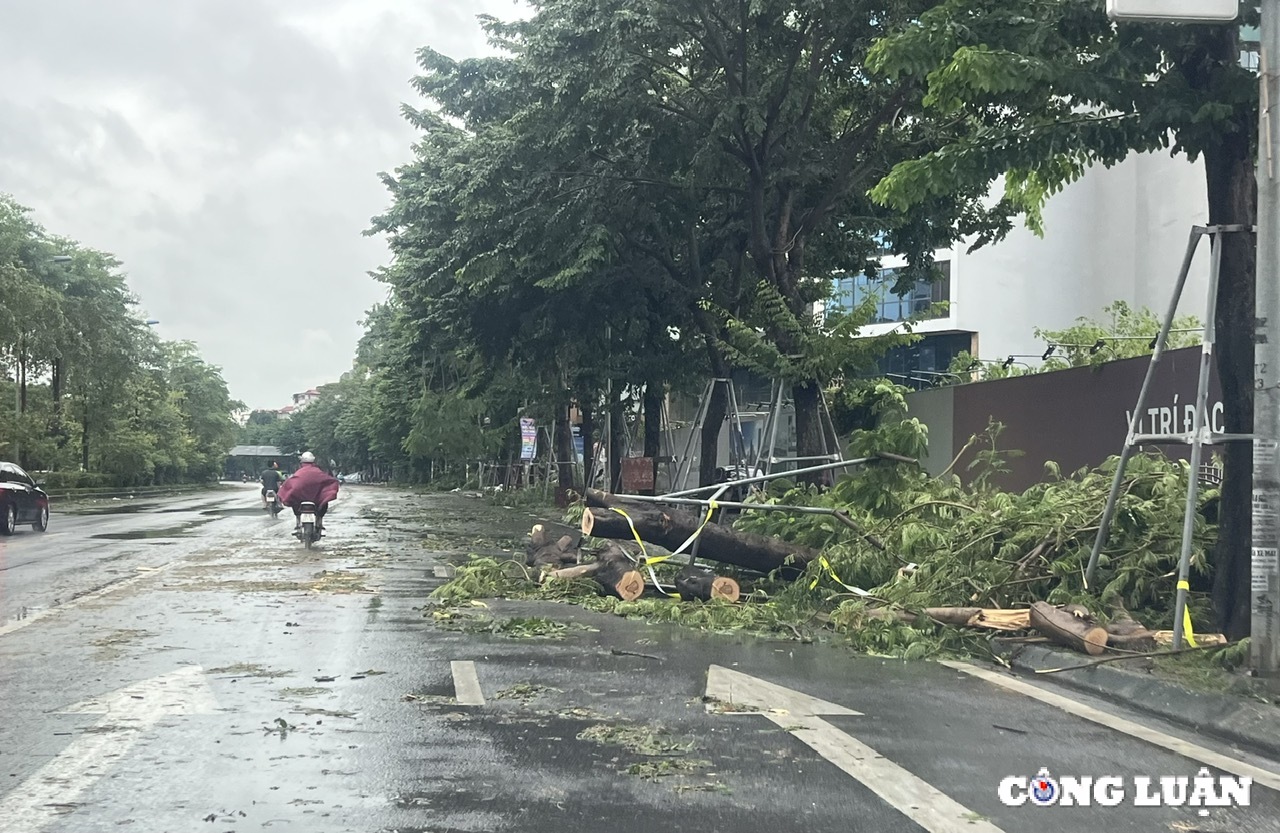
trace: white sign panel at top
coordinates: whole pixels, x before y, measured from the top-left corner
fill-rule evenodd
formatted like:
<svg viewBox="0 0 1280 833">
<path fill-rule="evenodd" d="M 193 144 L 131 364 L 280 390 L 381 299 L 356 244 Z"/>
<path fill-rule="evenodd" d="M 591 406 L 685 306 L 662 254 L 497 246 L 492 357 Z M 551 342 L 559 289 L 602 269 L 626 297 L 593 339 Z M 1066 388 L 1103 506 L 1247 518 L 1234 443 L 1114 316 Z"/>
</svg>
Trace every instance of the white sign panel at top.
<svg viewBox="0 0 1280 833">
<path fill-rule="evenodd" d="M 1109 17 L 1119 20 L 1134 20 L 1180 22 L 1229 22 L 1237 19 L 1239 8 L 1238 0 L 1107 0 L 1107 12 Z"/>
</svg>

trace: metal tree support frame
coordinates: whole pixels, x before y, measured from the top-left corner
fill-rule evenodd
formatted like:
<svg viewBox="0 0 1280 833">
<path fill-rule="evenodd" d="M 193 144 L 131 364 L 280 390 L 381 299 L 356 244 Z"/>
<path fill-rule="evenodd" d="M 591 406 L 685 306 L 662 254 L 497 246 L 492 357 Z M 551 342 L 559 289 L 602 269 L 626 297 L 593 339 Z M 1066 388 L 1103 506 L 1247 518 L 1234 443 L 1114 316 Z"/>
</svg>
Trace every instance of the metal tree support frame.
<svg viewBox="0 0 1280 833">
<path fill-rule="evenodd" d="M 1144 444 L 1187 444 L 1191 446 L 1190 472 L 1182 535 L 1175 609 L 1173 647 L 1180 648 L 1183 644 L 1190 557 L 1198 491 L 1198 479 L 1204 446 L 1233 442 L 1254 440 L 1254 434 L 1229 434 L 1212 432 L 1208 424 L 1208 387 L 1216 337 L 1215 316 L 1221 257 L 1220 234 L 1250 232 L 1251 228 L 1240 225 L 1193 226 L 1177 282 L 1138 397 L 1085 574 L 1086 589 L 1091 586 L 1099 557 L 1107 539 L 1127 464 L 1135 448 Z M 1167 340 L 1199 241 L 1204 236 L 1210 237 L 1211 255 L 1208 295 L 1193 427 L 1191 433 L 1173 434 L 1138 434 L 1151 383 L 1166 346 Z"/>
<path fill-rule="evenodd" d="M 729 489 L 738 486 L 755 484 L 800 474 L 819 472 L 864 465 L 872 462 L 885 461 L 918 464 L 917 459 L 887 452 L 878 452 L 874 456 L 834 462 L 791 471 L 749 476 L 721 484 L 714 484 L 656 496 L 624 495 L 627 499 L 659 504 L 706 506 L 713 504 L 723 508 L 763 511 L 779 511 L 832 516 L 855 531 L 861 532 L 841 510 L 819 507 L 805 507 L 784 505 L 735 502 L 720 502 L 719 498 Z M 700 537 L 694 539 L 688 561 L 690 567 L 695 565 L 699 546 L 701 541 Z M 710 497 L 703 499 L 692 496 L 711 491 Z"/>
<path fill-rule="evenodd" d="M 745 464 L 745 446 L 740 413 L 735 387 L 732 380 L 728 378 L 713 378 L 705 385 L 676 474 L 676 480 L 671 483 L 671 487 L 685 486 L 691 472 L 693 446 L 699 441 L 702 428 L 707 418 L 716 385 L 726 384 L 729 406 L 728 414 L 731 424 L 729 449 L 731 466 L 741 466 Z M 700 449 L 700 455 L 705 453 L 705 449 Z"/>
<path fill-rule="evenodd" d="M 819 418 L 822 431 L 823 455 L 808 457 L 775 457 L 778 430 L 785 402 L 785 384 L 780 380 L 773 380 L 771 394 L 771 407 L 761 434 L 766 438 L 757 451 L 755 466 L 760 471 L 772 473 L 774 464 L 791 462 L 798 463 L 821 461 L 839 461 L 844 459 L 839 447 L 839 442 L 826 400 L 825 393 L 820 389 Z"/>
</svg>

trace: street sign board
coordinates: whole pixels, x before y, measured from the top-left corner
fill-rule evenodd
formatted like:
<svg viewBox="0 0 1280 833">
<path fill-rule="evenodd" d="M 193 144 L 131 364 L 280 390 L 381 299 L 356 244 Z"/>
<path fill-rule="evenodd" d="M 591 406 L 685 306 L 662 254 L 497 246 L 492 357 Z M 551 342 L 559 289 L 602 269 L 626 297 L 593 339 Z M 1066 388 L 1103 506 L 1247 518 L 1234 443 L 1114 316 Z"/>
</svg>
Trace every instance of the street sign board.
<svg viewBox="0 0 1280 833">
<path fill-rule="evenodd" d="M 1228 22 L 1238 18 L 1239 7 L 1238 0 L 1107 0 L 1107 13 L 1112 19 L 1175 22 Z"/>
<path fill-rule="evenodd" d="M 632 494 L 653 494 L 655 487 L 655 460 L 651 457 L 639 457 L 635 458 L 624 458 L 621 462 L 621 474 L 623 491 Z"/>
<path fill-rule="evenodd" d="M 520 459 L 523 461 L 530 461 L 536 458 L 537 437 L 535 420 L 531 418 L 520 418 L 521 440 L 521 454 Z"/>
</svg>

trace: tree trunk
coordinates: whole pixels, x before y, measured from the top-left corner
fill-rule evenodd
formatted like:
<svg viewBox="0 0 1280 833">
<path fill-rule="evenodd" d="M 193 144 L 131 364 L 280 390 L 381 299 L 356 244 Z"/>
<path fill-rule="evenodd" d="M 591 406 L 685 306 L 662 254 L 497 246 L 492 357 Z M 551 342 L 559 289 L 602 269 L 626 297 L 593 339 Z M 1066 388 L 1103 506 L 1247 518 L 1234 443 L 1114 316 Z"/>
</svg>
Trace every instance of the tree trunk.
<svg viewBox="0 0 1280 833">
<path fill-rule="evenodd" d="M 620 540 L 633 540 L 632 529 L 626 518 L 611 509 L 618 508 L 626 512 L 642 540 L 675 551 L 701 526 L 699 557 L 731 564 L 766 574 L 781 569 L 784 577 L 793 579 L 801 575 L 808 563 L 818 557 L 819 553 L 806 547 L 774 538 L 737 531 L 714 524 L 702 525 L 703 517 L 645 502 L 633 501 L 595 490 L 587 490 L 585 498 L 588 507 L 583 516 L 581 528 L 583 533 L 595 537 Z"/>
<path fill-rule="evenodd" d="M 554 541 L 550 539 L 550 534 L 543 524 L 537 524 L 532 528 L 526 550 L 526 566 L 535 567 L 551 566 L 557 568 L 577 564 L 579 558 L 578 543 L 573 536 L 565 535 Z"/>
<path fill-rule="evenodd" d="M 675 580 L 675 589 L 682 599 L 698 599 L 704 601 L 719 599 L 730 602 L 735 602 L 739 600 L 741 593 L 738 582 L 730 578 L 718 576 L 708 571 L 692 568 L 686 568 L 679 573 Z"/>
<path fill-rule="evenodd" d="M 587 564 L 583 564 L 554 570 L 544 573 L 543 578 L 545 580 L 549 578 L 564 580 L 571 580 L 581 578 L 594 576 L 599 570 L 602 565 L 598 562 L 594 562 Z"/>
<path fill-rule="evenodd" d="M 52 415 L 51 427 L 51 433 L 57 441 L 57 447 L 60 451 L 66 444 L 65 428 L 63 424 L 62 391 L 62 360 L 59 356 L 53 360 L 51 372 Z"/>
<path fill-rule="evenodd" d="M 1222 253 L 1216 311 L 1217 343 L 1217 365 L 1224 403 L 1225 430 L 1229 433 L 1253 433 L 1254 329 L 1246 324 L 1255 320 L 1256 237 L 1246 231 L 1221 234 Z M 1220 629 L 1232 641 L 1246 636 L 1250 630 L 1251 515 L 1252 509 L 1252 443 L 1236 442 L 1223 446 L 1224 471 L 1221 492 L 1218 537 L 1213 555 L 1214 568 L 1213 601 Z M 1226 135 L 1204 152 L 1210 224 L 1255 225 L 1257 200 L 1255 170 L 1250 140 L 1254 127 L 1247 114 L 1241 115 L 1236 133 Z M 1236 61 L 1235 32 L 1223 32 L 1212 50 L 1224 60 Z"/>
<path fill-rule="evenodd" d="M 625 601 L 631 601 L 637 599 L 643 594 L 645 587 L 644 577 L 635 567 L 632 561 L 617 544 L 611 542 L 597 557 L 598 568 L 593 575 L 602 590 Z"/>
<path fill-rule="evenodd" d="M 19 414 L 25 414 L 27 409 L 27 356 L 25 350 L 25 335 L 20 341 L 18 360 L 18 369 L 17 378 L 19 389 Z"/>
<path fill-rule="evenodd" d="M 82 471 L 89 472 L 89 417 L 87 405 L 83 417 L 82 425 L 81 448 L 81 461 Z"/>
<path fill-rule="evenodd" d="M 594 450 L 595 434 L 594 407 L 593 409 L 594 394 L 581 396 L 578 403 L 582 419 L 581 428 L 581 434 L 583 441 L 584 488 L 591 488 L 596 485 L 593 481 L 594 469 L 596 458 Z"/>
<path fill-rule="evenodd" d="M 712 387 L 711 399 L 701 433 L 699 445 L 699 486 L 705 486 L 716 482 L 716 470 L 718 466 L 718 454 L 719 438 L 723 427 L 728 405 L 728 395 L 727 386 L 716 383 Z"/>
<path fill-rule="evenodd" d="M 1036 602 L 1031 605 L 1030 616 L 1031 627 L 1057 643 L 1094 656 L 1101 654 L 1106 648 L 1108 640 L 1108 632 L 1090 618 L 1079 617 L 1068 611 L 1059 609 L 1045 602 Z"/>
<path fill-rule="evenodd" d="M 608 416 L 610 425 L 608 454 L 609 460 L 609 478 L 608 491 L 618 489 L 621 481 L 621 471 L 625 425 L 620 386 L 616 381 L 610 393 L 609 412 Z"/>
<path fill-rule="evenodd" d="M 644 457 L 653 460 L 654 483 L 657 484 L 658 459 L 661 454 L 662 418 L 662 411 L 664 388 L 660 383 L 652 381 L 646 384 L 643 398 L 644 416 Z"/>
<path fill-rule="evenodd" d="M 816 457 L 830 452 L 825 443 L 826 430 L 821 417 L 821 401 L 819 384 L 811 381 L 793 386 L 792 392 L 794 404 L 797 441 L 797 457 Z M 799 481 L 803 483 L 821 484 L 825 480 L 823 472 L 800 476 Z M 816 465 L 823 461 L 815 460 L 802 460 L 797 463 L 798 468 Z"/>
<path fill-rule="evenodd" d="M 561 498 L 569 490 L 576 489 L 575 467 L 576 453 L 573 445 L 568 402 L 563 400 L 557 407 L 555 430 L 555 454 L 557 461 L 558 484 L 557 491 L 557 499 Z"/>
</svg>

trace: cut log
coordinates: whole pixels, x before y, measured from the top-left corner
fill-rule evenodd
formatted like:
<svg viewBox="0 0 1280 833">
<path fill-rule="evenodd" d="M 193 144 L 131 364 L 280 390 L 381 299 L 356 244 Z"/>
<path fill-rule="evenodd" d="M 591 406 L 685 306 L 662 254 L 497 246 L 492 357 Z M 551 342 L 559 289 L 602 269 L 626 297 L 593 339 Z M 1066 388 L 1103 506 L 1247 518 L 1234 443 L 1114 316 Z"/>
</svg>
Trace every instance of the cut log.
<svg viewBox="0 0 1280 833">
<path fill-rule="evenodd" d="M 565 535 L 555 541 L 550 541 L 550 536 L 543 524 L 533 526 L 527 547 L 526 566 L 533 567 L 548 567 L 554 569 L 579 563 L 579 555 L 575 538 L 571 535 Z"/>
<path fill-rule="evenodd" d="M 729 577 L 717 576 L 711 572 L 694 568 L 687 568 L 679 573 L 675 580 L 675 589 L 683 599 L 699 599 L 705 601 L 713 599 L 720 599 L 730 602 L 736 602 L 740 599 L 741 593 L 738 582 Z"/>
<path fill-rule="evenodd" d="M 670 550 L 678 549 L 700 526 L 704 517 L 590 489 L 585 496 L 587 507 L 584 511 L 581 528 L 584 534 L 606 539 L 633 540 L 633 532 L 626 519 L 612 509 L 623 509 L 631 519 L 641 539 Z M 737 531 L 714 524 L 706 524 L 700 536 L 699 557 L 730 564 L 763 573 L 769 573 L 780 569 L 784 577 L 793 579 L 802 574 L 807 564 L 818 557 L 818 553 L 806 547 L 774 538 Z"/>
<path fill-rule="evenodd" d="M 1155 651 L 1158 646 L 1154 632 L 1150 631 L 1139 622 L 1133 619 L 1121 600 L 1114 600 L 1109 606 L 1112 619 L 1105 627 L 1108 633 L 1108 647 L 1121 651 L 1129 652 L 1148 653 Z"/>
<path fill-rule="evenodd" d="M 941 624 L 959 627 L 972 627 L 1005 631 L 1023 630 L 1029 627 L 1029 611 L 1025 609 L 990 609 L 971 607 L 936 607 L 923 609 L 919 614 L 903 610 L 893 611 L 886 609 L 876 609 L 868 612 L 873 618 L 892 619 L 912 623 L 918 620 L 921 614 Z"/>
<path fill-rule="evenodd" d="M 549 579 L 570 580 L 593 576 L 598 570 L 600 566 L 599 561 L 587 564 L 582 564 L 575 566 L 553 570 L 548 572 L 543 575 L 544 580 Z"/>
<path fill-rule="evenodd" d="M 1034 602 L 1031 607 L 1029 620 L 1031 627 L 1058 644 L 1095 656 L 1103 653 L 1108 643 L 1108 632 L 1091 618 L 1075 615 L 1075 613 L 1057 608 L 1045 602 Z"/>
<path fill-rule="evenodd" d="M 1229 642 L 1223 634 L 1213 633 L 1197 633 L 1193 636 L 1198 645 L 1225 645 Z M 1153 638 L 1159 647 L 1173 647 L 1173 631 L 1169 630 L 1152 631 Z"/>
<path fill-rule="evenodd" d="M 923 612 L 928 617 L 944 624 L 966 627 L 976 627 L 997 630 L 1013 631 L 1026 629 L 1030 626 L 1029 611 L 1022 609 L 1001 609 L 941 607 L 925 608 Z"/>
<path fill-rule="evenodd" d="M 590 573 L 604 592 L 626 601 L 638 599 L 645 591 L 645 582 L 643 574 L 635 568 L 634 562 L 624 549 L 615 542 L 610 541 L 605 548 L 598 553 L 594 564 L 585 566 L 594 566 L 596 569 Z"/>
</svg>

